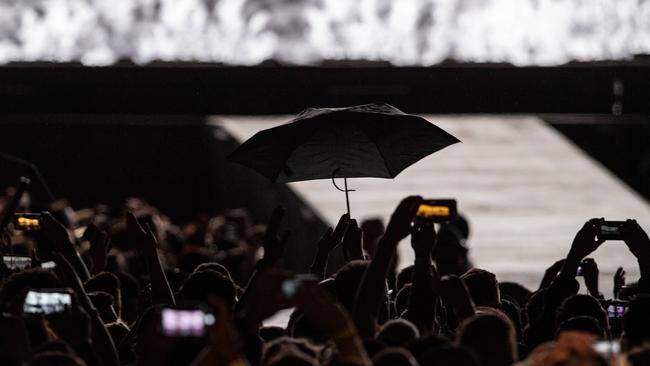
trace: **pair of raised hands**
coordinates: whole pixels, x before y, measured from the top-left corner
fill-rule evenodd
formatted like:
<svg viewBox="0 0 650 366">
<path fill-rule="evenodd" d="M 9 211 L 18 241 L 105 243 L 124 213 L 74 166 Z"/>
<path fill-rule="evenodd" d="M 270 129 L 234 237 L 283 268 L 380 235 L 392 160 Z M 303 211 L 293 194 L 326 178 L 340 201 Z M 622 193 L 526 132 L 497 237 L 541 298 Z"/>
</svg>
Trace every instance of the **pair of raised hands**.
<svg viewBox="0 0 650 366">
<path fill-rule="evenodd" d="M 594 218 L 586 222 L 582 228 L 578 231 L 570 249 L 567 259 L 577 259 L 580 261 L 592 253 L 605 241 L 598 237 L 601 227 L 605 221 L 602 217 L 598 219 Z M 620 227 L 621 236 L 631 253 L 640 260 L 645 259 L 650 259 L 650 238 L 635 220 L 629 219 Z"/>
<path fill-rule="evenodd" d="M 341 245 L 349 260 L 363 259 L 362 238 L 362 231 L 359 226 L 357 220 L 352 218 L 347 213 L 342 215 L 334 230 L 333 228 L 328 228 L 318 243 L 318 251 L 322 254 L 328 255 L 337 247 Z"/>
</svg>

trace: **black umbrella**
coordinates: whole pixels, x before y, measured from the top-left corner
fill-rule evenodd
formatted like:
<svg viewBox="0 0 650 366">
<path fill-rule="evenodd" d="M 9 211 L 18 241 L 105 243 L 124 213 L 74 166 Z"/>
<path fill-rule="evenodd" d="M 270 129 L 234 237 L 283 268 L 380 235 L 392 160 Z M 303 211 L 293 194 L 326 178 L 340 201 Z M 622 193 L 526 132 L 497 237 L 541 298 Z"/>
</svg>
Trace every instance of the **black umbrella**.
<svg viewBox="0 0 650 366">
<path fill-rule="evenodd" d="M 346 192 L 346 202 L 349 213 L 347 178 L 362 177 L 393 178 L 406 168 L 428 155 L 460 141 L 458 139 L 421 117 L 407 114 L 388 104 L 369 104 L 344 108 L 308 108 L 287 124 L 258 132 L 229 155 L 228 159 L 251 168 L 275 182 L 290 182 L 330 178 L 334 181 L 335 176 L 345 178 L 345 189 L 338 189 Z"/>
</svg>

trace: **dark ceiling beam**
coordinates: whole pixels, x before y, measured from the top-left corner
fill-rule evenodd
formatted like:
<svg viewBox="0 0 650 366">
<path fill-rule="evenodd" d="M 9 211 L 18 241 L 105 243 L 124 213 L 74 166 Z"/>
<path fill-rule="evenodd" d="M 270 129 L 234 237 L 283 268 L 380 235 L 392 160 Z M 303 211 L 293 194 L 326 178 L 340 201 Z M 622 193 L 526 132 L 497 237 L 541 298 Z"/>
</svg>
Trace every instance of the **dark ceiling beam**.
<svg viewBox="0 0 650 366">
<path fill-rule="evenodd" d="M 197 67 L 182 65 L 175 67 L 116 67 L 94 68 L 58 66 L 0 67 L 0 114 L 58 113 L 105 114 L 173 114 L 195 115 L 218 114 L 293 114 L 308 106 L 343 106 L 374 102 L 388 102 L 408 112 L 417 113 L 590 113 L 611 114 L 613 107 L 625 114 L 650 114 L 650 66 L 593 66 L 537 67 L 470 66 L 456 67 L 353 67 Z"/>
</svg>

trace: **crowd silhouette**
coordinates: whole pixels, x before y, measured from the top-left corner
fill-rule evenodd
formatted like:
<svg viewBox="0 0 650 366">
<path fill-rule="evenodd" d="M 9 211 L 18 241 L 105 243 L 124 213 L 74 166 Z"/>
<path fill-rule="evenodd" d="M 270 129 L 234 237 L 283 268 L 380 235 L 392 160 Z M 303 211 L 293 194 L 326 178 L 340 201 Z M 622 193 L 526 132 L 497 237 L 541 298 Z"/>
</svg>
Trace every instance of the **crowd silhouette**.
<svg viewBox="0 0 650 366">
<path fill-rule="evenodd" d="M 468 258 L 469 226 L 463 217 L 440 224 L 414 219 L 423 198 L 411 195 L 400 201 L 386 223 L 376 219 L 360 222 L 346 214 L 315 243 L 303 243 L 318 247 L 308 273 L 292 273 L 281 266 L 291 228 L 283 226 L 284 209 L 278 206 L 264 226 L 255 224 L 245 209 L 232 209 L 213 217 L 203 216 L 182 225 L 175 225 L 165 215 L 141 199 L 130 199 L 116 211 L 104 206 L 75 211 L 60 201 L 52 209 L 13 223 L 2 232 L 2 286 L 0 292 L 0 365 L 148 365 L 367 365 L 550 366 L 627 364 L 633 366 L 650 364 L 650 239 L 634 219 L 621 223 L 619 237 L 603 237 L 604 219 L 589 219 L 567 243 L 567 256 L 549 265 L 537 289 L 529 289 L 515 282 L 501 282 L 487 269 L 476 268 Z M 637 282 L 627 284 L 623 267 L 616 272 L 612 299 L 606 299 L 599 289 L 597 264 L 589 257 L 606 240 L 623 240 L 622 250 L 629 250 L 638 260 L 639 269 L 641 276 Z M 397 271 L 397 247 L 409 242 L 414 255 L 414 263 Z M 265 321 L 285 308 L 291 311 L 285 327 L 265 325 Z M 328 268 L 328 256 L 341 248 L 347 261 L 340 269 Z M 583 276 L 587 293 L 580 293 L 576 276 Z M 5 212 L 12 197 L 7 193 L 0 203 Z M 29 207 L 21 206 L 17 212 L 29 212 Z"/>
</svg>

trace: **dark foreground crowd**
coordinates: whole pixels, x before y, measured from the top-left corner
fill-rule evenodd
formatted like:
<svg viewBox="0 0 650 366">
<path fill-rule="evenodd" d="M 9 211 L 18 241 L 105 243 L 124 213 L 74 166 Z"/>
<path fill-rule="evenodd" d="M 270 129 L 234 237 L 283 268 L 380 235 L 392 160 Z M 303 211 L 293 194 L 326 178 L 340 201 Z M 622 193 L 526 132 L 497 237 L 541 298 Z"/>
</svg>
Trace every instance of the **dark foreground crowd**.
<svg viewBox="0 0 650 366">
<path fill-rule="evenodd" d="M 141 200 L 132 199 L 117 213 L 102 206 L 74 212 L 63 204 L 40 216 L 37 227 L 23 232 L 10 227 L 2 233 L 2 287 L 0 293 L 0 365 L 103 365 L 227 365 L 370 365 L 547 366 L 650 365 L 650 239 L 636 221 L 628 219 L 619 231 L 627 249 L 637 258 L 641 276 L 638 282 L 626 284 L 622 268 L 616 273 L 614 299 L 604 299 L 598 288 L 598 268 L 588 257 L 604 242 L 599 236 L 600 219 L 588 220 L 567 247 L 567 257 L 549 266 L 538 289 L 528 289 L 514 282 L 499 282 L 493 273 L 471 266 L 465 244 L 469 229 L 462 219 L 441 226 L 413 220 L 422 198 L 413 196 L 401 201 L 385 226 L 377 219 L 360 224 L 344 214 L 335 228 L 325 231 L 318 243 L 304 243 L 318 248 L 308 274 L 293 274 L 282 268 L 283 249 L 291 233 L 282 226 L 283 208 L 276 209 L 265 227 L 254 226 L 244 210 L 232 210 L 216 217 L 205 217 L 179 227 Z M 396 250 L 401 240 L 414 251 L 414 263 L 396 273 Z M 327 268 L 329 253 L 342 247 L 347 262 L 330 276 Z M 264 326 L 264 321 L 283 309 L 293 309 L 286 327 Z M 588 294 L 578 294 L 577 274 L 584 276 Z M 14 266 L 17 256 L 30 257 L 29 265 Z"/>
</svg>

